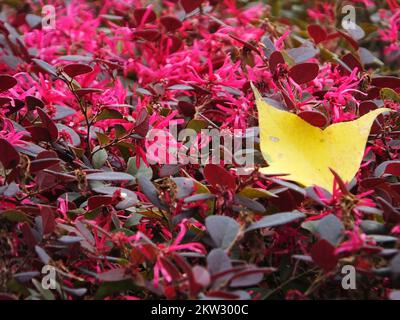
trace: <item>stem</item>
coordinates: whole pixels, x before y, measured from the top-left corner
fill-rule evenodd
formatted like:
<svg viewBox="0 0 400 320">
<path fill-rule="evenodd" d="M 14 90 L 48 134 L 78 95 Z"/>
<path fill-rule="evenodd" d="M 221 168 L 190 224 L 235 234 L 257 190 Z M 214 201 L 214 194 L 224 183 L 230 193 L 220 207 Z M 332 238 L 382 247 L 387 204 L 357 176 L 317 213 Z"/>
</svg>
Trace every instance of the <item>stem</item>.
<svg viewBox="0 0 400 320">
<path fill-rule="evenodd" d="M 90 130 L 92 123 L 88 117 L 87 110 L 87 106 L 84 102 L 76 93 L 73 87 L 72 86 L 72 79 L 71 82 L 67 82 L 67 85 L 69 89 L 72 93 L 77 101 L 81 111 L 84 116 L 87 128 L 86 141 L 87 148 L 86 151 L 87 155 L 90 161 L 91 159 L 90 139 Z"/>
<path fill-rule="evenodd" d="M 282 283 L 277 287 L 276 288 L 265 295 L 263 297 L 264 301 L 265 300 L 269 298 L 279 291 L 284 287 L 293 281 L 304 276 L 317 270 L 317 268 L 316 268 L 309 270 L 302 273 L 296 276 L 293 276 L 284 282 Z"/>
<path fill-rule="evenodd" d="M 100 146 L 91 154 L 92 156 L 97 152 L 100 150 L 107 148 L 122 141 L 127 138 L 133 133 L 133 129 L 131 130 L 123 136 L 119 138 L 117 138 L 110 142 L 102 146 Z"/>
</svg>

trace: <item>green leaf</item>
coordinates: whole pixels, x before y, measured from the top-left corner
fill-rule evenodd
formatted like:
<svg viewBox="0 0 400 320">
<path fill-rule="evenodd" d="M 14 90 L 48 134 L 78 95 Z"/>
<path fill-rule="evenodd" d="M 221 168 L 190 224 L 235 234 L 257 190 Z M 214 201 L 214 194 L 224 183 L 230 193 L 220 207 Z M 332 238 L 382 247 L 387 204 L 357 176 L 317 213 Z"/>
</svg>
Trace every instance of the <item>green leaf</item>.
<svg viewBox="0 0 400 320">
<path fill-rule="evenodd" d="M 44 71 L 54 76 L 57 76 L 57 69 L 51 65 L 44 61 L 39 59 L 32 59 L 32 61 L 36 64 Z"/>
<path fill-rule="evenodd" d="M 185 90 L 185 91 L 189 90 L 193 90 L 193 87 L 188 85 L 178 84 L 174 85 L 173 85 L 167 88 L 169 90 Z"/>
<path fill-rule="evenodd" d="M 380 95 L 383 101 L 384 100 L 390 100 L 398 103 L 399 101 L 400 103 L 400 96 L 397 92 L 392 89 L 388 88 L 382 88 L 380 91 Z"/>
<path fill-rule="evenodd" d="M 85 218 L 85 219 L 90 220 L 94 220 L 101 211 L 102 209 L 102 207 L 98 207 L 90 211 L 88 211 L 84 214 Z"/>
<path fill-rule="evenodd" d="M 47 289 L 43 289 L 42 285 L 36 279 L 32 279 L 32 282 L 37 290 L 38 290 L 42 297 L 46 300 L 55 300 L 55 296 L 54 295 L 51 291 Z"/>
<path fill-rule="evenodd" d="M 315 231 L 319 236 L 321 238 L 326 240 L 332 244 L 334 246 L 338 244 L 343 235 L 344 227 L 342 221 L 332 214 L 330 214 L 319 220 L 319 222 L 316 226 Z"/>
<path fill-rule="evenodd" d="M 207 128 L 208 124 L 205 120 L 193 119 L 189 121 L 186 128 L 195 130 L 198 133 L 203 129 Z"/>
<path fill-rule="evenodd" d="M 126 280 L 114 282 L 105 282 L 101 284 L 94 297 L 96 299 L 102 299 L 113 294 L 118 293 L 125 292 L 123 291 L 133 290 L 137 289 L 137 287 L 131 279 Z"/>
<path fill-rule="evenodd" d="M 116 138 L 118 138 L 118 139 L 124 136 L 127 132 L 123 126 L 119 124 L 116 124 L 114 128 L 115 130 Z"/>
<path fill-rule="evenodd" d="M 9 209 L 11 210 L 7 210 L 0 213 L 0 218 L 3 218 L 8 220 L 12 222 L 20 222 L 29 221 L 29 219 L 25 213 L 19 210 L 15 210 Z"/>
<path fill-rule="evenodd" d="M 97 145 L 93 150 L 92 161 L 93 167 L 97 169 L 102 168 L 106 161 L 107 161 L 108 155 L 107 151 L 104 149 L 100 149 L 99 145 L 98 147 Z"/>
<path fill-rule="evenodd" d="M 259 199 L 270 198 L 272 197 L 277 198 L 277 196 L 271 192 L 268 191 L 264 189 L 259 188 L 245 187 L 238 193 L 242 196 L 244 196 L 253 199 L 257 198 Z"/>
<path fill-rule="evenodd" d="M 131 175 L 126 173 L 120 172 L 115 172 L 109 171 L 111 172 L 99 172 L 88 174 L 86 177 L 87 180 L 110 181 L 130 181 L 134 179 L 135 178 Z"/>
<path fill-rule="evenodd" d="M 139 214 L 135 213 L 137 214 L 134 214 L 126 220 L 125 224 L 124 225 L 125 228 L 128 228 L 139 224 L 141 219 L 143 216 Z"/>
<path fill-rule="evenodd" d="M 208 217 L 207 216 L 205 223 L 208 231 L 211 237 L 215 244 L 219 248 L 226 249 L 231 246 L 231 245 L 236 238 L 239 232 L 240 228 L 239 224 L 232 218 L 225 216 L 219 216 L 213 215 Z"/>
<path fill-rule="evenodd" d="M 143 175 L 139 175 L 141 176 L 138 176 L 138 183 L 141 189 L 141 190 L 146 196 L 150 202 L 158 208 L 163 210 L 167 210 L 168 208 L 159 197 L 159 192 L 150 179 Z"/>
<path fill-rule="evenodd" d="M 140 159 L 140 163 L 138 168 L 136 162 L 136 157 L 130 157 L 127 164 L 127 169 L 126 171 L 130 174 L 136 177 L 141 176 L 141 175 L 146 177 L 149 179 L 151 179 L 153 175 L 153 171 L 151 167 L 146 165 L 143 160 L 144 159 Z"/>
<path fill-rule="evenodd" d="M 297 211 L 292 211 L 294 212 L 284 212 L 275 214 L 268 216 L 267 216 L 252 224 L 245 230 L 246 232 L 262 228 L 267 228 L 274 227 L 290 223 L 298 219 L 306 217 L 305 216 L 305 214 L 301 212 Z"/>
<path fill-rule="evenodd" d="M 109 143 L 110 142 L 110 138 L 107 135 L 100 132 L 96 132 L 96 133 L 98 140 L 102 146 L 103 146 Z"/>
<path fill-rule="evenodd" d="M 114 119 L 122 119 L 123 117 L 123 115 L 119 112 L 113 109 L 111 109 L 103 108 L 101 112 L 97 115 L 96 120 Z"/>
</svg>

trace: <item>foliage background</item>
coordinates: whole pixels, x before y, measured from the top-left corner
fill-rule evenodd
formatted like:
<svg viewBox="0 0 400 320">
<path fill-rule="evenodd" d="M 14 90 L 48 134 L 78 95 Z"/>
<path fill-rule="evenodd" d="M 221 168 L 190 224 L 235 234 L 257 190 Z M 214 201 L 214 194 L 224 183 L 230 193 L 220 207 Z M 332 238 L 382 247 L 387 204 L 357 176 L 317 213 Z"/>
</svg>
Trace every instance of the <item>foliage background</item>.
<svg viewBox="0 0 400 320">
<path fill-rule="evenodd" d="M 400 254 L 399 249 L 400 218 L 399 105 L 399 35 L 400 7 L 398 1 L 273 1 L 269 2 L 178 0 L 149 2 L 108 0 L 102 1 L 22 1 L 7 0 L 0 3 L 0 244 L 0 299 L 166 299 L 216 298 L 223 299 L 395 299 L 399 297 Z M 167 124 L 174 120 L 181 128 L 217 127 L 225 130 L 257 128 L 258 122 L 250 80 L 270 103 L 298 114 L 320 128 L 332 123 L 355 119 L 373 109 L 384 106 L 397 111 L 375 122 L 361 167 L 355 179 L 347 185 L 338 177 L 333 195 L 319 188 L 307 188 L 253 171 L 249 176 L 236 175 L 237 165 L 147 165 L 145 136 L 150 128 L 167 129 Z M 344 290 L 341 285 L 342 265 L 353 265 L 357 271 L 357 290 Z M 341 27 L 342 7 L 347 4 L 355 6 L 357 29 L 348 31 Z M 41 11 L 44 4 L 54 5 L 56 15 L 56 29 L 41 29 Z M 56 267 L 57 286 L 56 290 L 44 290 L 41 284 L 43 265 Z M 256 145 L 257 166 L 266 166 Z"/>
</svg>

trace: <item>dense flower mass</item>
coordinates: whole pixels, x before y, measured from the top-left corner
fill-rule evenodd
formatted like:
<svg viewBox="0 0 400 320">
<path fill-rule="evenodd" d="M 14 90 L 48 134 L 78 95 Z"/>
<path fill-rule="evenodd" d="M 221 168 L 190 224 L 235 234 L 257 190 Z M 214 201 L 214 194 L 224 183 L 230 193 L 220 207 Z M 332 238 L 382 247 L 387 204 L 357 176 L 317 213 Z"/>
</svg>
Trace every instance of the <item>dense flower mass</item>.
<svg viewBox="0 0 400 320">
<path fill-rule="evenodd" d="M 6 1 L 0 3 L 0 299 L 393 299 L 399 296 L 400 280 L 400 116 L 399 39 L 400 7 L 397 1 L 353 0 L 338 4 L 333 1 L 276 1 L 190 0 L 148 1 L 134 0 Z M 260 151 L 257 110 L 251 84 L 258 88 L 268 104 L 294 113 L 316 127 L 325 128 L 334 123 L 354 120 L 374 109 L 385 107 L 394 111 L 379 115 L 372 127 L 360 167 L 353 181 L 344 181 L 333 169 L 334 185 L 331 191 L 317 186 L 305 187 L 288 180 L 282 175 L 261 174 L 258 169 L 269 164 Z M 213 155 L 208 160 L 171 163 L 157 153 L 150 159 L 147 152 L 164 131 L 169 138 L 172 124 L 178 131 L 189 129 L 198 134 L 191 143 L 172 137 L 164 149 L 202 150 Z M 241 151 L 254 159 L 254 166 L 246 168 L 220 144 L 217 149 L 201 129 L 218 129 L 222 142 L 233 136 L 252 137 L 255 142 L 252 148 L 244 146 Z M 154 129 L 158 134 L 148 138 Z"/>
</svg>

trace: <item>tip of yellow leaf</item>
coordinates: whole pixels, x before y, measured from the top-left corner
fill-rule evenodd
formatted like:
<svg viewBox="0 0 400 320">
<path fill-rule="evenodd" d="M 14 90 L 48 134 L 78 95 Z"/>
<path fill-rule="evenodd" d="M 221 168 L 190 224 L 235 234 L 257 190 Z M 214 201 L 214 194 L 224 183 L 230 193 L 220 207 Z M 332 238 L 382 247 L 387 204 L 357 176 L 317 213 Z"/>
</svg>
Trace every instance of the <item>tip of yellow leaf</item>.
<svg viewBox="0 0 400 320">
<path fill-rule="evenodd" d="M 257 101 L 262 100 L 262 97 L 258 90 L 254 85 L 253 82 L 250 82 L 251 87 L 256 100 Z"/>
</svg>

